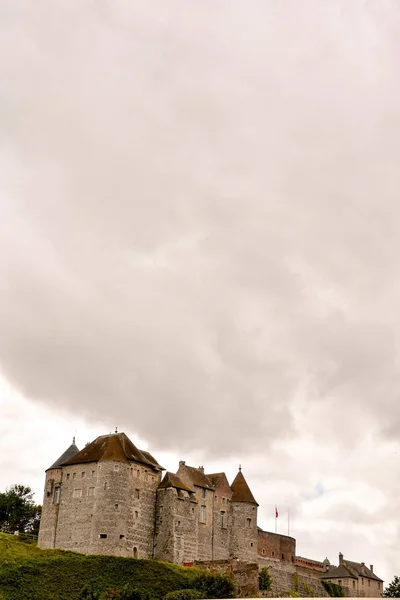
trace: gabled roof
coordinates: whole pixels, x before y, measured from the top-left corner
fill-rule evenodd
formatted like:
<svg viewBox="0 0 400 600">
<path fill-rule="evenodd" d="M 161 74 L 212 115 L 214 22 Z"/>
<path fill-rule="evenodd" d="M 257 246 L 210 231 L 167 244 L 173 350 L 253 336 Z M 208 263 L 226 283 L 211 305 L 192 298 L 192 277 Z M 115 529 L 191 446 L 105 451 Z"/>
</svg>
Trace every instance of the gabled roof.
<svg viewBox="0 0 400 600">
<path fill-rule="evenodd" d="M 350 568 L 348 568 L 344 563 L 336 567 L 331 567 L 328 571 L 324 572 L 321 576 L 322 579 L 350 578 L 357 579 L 358 577 L 356 572 L 355 572 Z"/>
<path fill-rule="evenodd" d="M 194 489 L 183 483 L 179 477 L 175 474 L 170 472 L 166 472 L 163 479 L 159 485 L 159 489 L 162 488 L 167 488 L 172 487 L 178 489 L 187 491 L 193 493 Z"/>
<path fill-rule="evenodd" d="M 192 481 L 193 485 L 200 487 L 209 489 L 214 490 L 213 482 L 208 478 L 201 469 L 184 465 Z"/>
<path fill-rule="evenodd" d="M 134 461 L 148 466 L 155 470 L 164 470 L 149 453 L 139 450 L 124 433 L 117 433 L 100 436 L 90 443 L 73 457 L 63 462 L 63 466 L 75 464 L 108 460 L 127 462 Z"/>
<path fill-rule="evenodd" d="M 245 502 L 252 503 L 258 505 L 245 479 L 241 470 L 240 469 L 231 486 L 233 494 L 230 502 Z"/>
<path fill-rule="evenodd" d="M 365 564 L 354 562 L 352 561 L 344 560 L 344 562 L 351 570 L 355 571 L 358 576 L 367 578 L 382 582 L 383 580 L 376 576 L 375 573 L 365 566 Z"/>
<path fill-rule="evenodd" d="M 211 482 L 214 487 L 217 487 L 220 482 L 224 476 L 226 477 L 224 472 L 220 472 L 220 473 L 207 474 L 206 476 Z"/>
<path fill-rule="evenodd" d="M 73 442 L 61 456 L 54 462 L 52 466 L 47 469 L 46 471 L 53 469 L 60 468 L 61 464 L 70 459 L 79 452 L 78 448 L 75 444 L 75 438 L 73 438 Z"/>
</svg>

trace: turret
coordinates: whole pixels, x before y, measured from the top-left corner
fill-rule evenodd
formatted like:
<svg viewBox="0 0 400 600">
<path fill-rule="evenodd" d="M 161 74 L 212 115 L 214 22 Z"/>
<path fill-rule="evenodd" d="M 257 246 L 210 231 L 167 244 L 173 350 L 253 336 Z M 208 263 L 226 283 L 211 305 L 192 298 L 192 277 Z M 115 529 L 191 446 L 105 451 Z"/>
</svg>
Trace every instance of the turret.
<svg viewBox="0 0 400 600">
<path fill-rule="evenodd" d="M 232 558 L 237 558 L 245 561 L 256 562 L 258 553 L 257 545 L 258 541 L 257 520 L 257 509 L 258 505 L 244 477 L 240 466 L 239 471 L 232 484 L 231 483 L 232 495 L 230 503 L 230 521 L 231 525 L 230 546 L 230 553 Z"/>
<path fill-rule="evenodd" d="M 58 459 L 46 470 L 46 475 L 43 504 L 40 526 L 38 543 L 41 548 L 55 548 L 55 535 L 57 527 L 58 516 L 61 492 L 62 478 L 62 469 L 61 465 L 67 460 L 71 459 L 79 450 L 75 443 L 75 437 L 73 437 L 72 443 Z"/>
</svg>

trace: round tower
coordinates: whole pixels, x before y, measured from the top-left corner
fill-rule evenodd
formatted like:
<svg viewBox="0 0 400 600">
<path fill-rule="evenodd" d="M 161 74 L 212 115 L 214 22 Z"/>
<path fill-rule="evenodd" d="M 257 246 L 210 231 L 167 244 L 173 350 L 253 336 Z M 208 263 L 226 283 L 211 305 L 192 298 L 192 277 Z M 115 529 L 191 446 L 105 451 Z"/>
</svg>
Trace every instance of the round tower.
<svg viewBox="0 0 400 600">
<path fill-rule="evenodd" d="M 232 558 L 249 562 L 256 562 L 258 554 L 258 544 L 257 511 L 258 505 L 242 473 L 241 466 L 231 486 L 232 492 L 232 497 L 230 503 L 230 554 Z"/>
<path fill-rule="evenodd" d="M 44 548 L 54 548 L 61 494 L 62 476 L 62 469 L 61 465 L 66 461 L 72 458 L 79 450 L 75 443 L 75 436 L 72 443 L 67 449 L 46 471 L 46 476 L 43 503 L 38 540 L 39 547 Z"/>
</svg>

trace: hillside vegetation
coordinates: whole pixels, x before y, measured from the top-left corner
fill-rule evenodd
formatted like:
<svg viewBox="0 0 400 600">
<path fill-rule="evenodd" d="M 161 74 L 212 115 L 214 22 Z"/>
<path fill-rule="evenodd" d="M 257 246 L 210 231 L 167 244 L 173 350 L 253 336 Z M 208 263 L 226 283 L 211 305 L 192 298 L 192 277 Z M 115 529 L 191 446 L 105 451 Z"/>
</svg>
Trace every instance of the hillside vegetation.
<svg viewBox="0 0 400 600">
<path fill-rule="evenodd" d="M 129 583 L 145 596 L 149 595 L 151 599 L 158 600 L 163 599 L 167 593 L 177 590 L 194 588 L 202 571 L 154 561 L 107 556 L 88 556 L 56 550 L 41 550 L 35 545 L 22 542 L 16 536 L 0 533 L 0 600 L 78 600 L 81 596 L 82 587 L 92 585 L 102 592 L 110 591 L 109 597 L 113 597 L 113 590 L 118 591 Z"/>
</svg>

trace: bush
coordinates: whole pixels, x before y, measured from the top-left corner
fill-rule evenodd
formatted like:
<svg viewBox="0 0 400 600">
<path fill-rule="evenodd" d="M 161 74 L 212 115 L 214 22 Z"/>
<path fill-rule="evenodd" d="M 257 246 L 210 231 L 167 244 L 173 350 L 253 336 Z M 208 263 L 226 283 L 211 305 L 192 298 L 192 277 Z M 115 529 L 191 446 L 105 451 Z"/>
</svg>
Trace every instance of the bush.
<svg viewBox="0 0 400 600">
<path fill-rule="evenodd" d="M 199 600 L 203 598 L 203 593 L 196 589 L 184 589 L 179 591 L 170 592 L 165 596 L 165 600 Z"/>
<path fill-rule="evenodd" d="M 344 591 L 341 585 L 333 583 L 334 582 L 326 581 L 322 580 L 321 582 L 328 593 L 330 597 L 344 597 L 345 595 Z"/>
<path fill-rule="evenodd" d="M 121 592 L 116 595 L 116 600 L 149 600 L 149 593 L 144 593 L 138 590 L 129 583 L 122 588 Z"/>
<path fill-rule="evenodd" d="M 271 588 L 272 582 L 272 578 L 269 572 L 269 571 L 268 567 L 263 567 L 265 568 L 262 568 L 259 574 L 259 589 L 262 590 L 268 590 Z"/>
<path fill-rule="evenodd" d="M 203 595 L 204 598 L 214 599 L 225 598 L 233 598 L 235 595 L 235 585 L 233 580 L 229 575 L 218 573 L 212 573 L 205 571 L 196 577 L 194 581 L 194 588 L 199 590 Z"/>
</svg>

